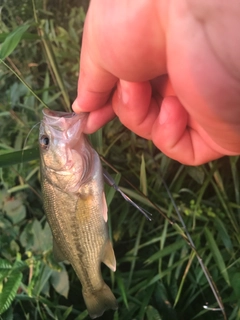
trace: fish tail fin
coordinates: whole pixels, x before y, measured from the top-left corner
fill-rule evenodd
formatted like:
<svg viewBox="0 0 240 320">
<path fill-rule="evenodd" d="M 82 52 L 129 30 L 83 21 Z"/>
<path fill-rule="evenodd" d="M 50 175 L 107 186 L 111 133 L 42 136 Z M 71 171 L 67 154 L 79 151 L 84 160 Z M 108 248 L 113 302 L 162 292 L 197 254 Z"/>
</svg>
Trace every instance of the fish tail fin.
<svg viewBox="0 0 240 320">
<path fill-rule="evenodd" d="M 112 292 L 108 286 L 104 283 L 102 288 L 96 291 L 87 292 L 83 292 L 83 294 L 84 300 L 88 310 L 89 316 L 93 319 L 94 319 L 101 316 L 106 310 L 111 309 L 115 310 L 118 308 L 118 304 Z"/>
</svg>

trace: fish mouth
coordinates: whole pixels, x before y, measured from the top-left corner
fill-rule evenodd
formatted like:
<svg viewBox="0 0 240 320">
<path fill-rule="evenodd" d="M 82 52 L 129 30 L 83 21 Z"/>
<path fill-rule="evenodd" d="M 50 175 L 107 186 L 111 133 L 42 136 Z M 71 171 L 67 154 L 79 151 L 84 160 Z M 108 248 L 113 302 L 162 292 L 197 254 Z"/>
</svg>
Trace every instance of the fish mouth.
<svg viewBox="0 0 240 320">
<path fill-rule="evenodd" d="M 87 118 L 88 114 L 83 112 L 79 114 L 77 114 L 73 112 L 70 112 L 54 111 L 46 108 L 42 110 L 44 116 L 42 122 L 43 123 L 49 127 L 53 129 L 58 131 L 65 132 L 72 128 L 71 131 L 72 134 L 74 130 L 73 127 L 77 126 L 78 128 L 75 128 L 76 131 L 79 131 L 79 127 L 81 128 L 81 133 L 84 126 L 84 124 Z"/>
<path fill-rule="evenodd" d="M 77 115 L 75 114 L 77 113 L 71 112 L 67 112 L 55 111 L 48 109 L 44 108 L 42 112 L 43 112 L 44 116 L 55 118 L 57 117 L 57 118 L 61 117 L 60 118 L 64 117 L 62 118 L 72 118 Z"/>
</svg>

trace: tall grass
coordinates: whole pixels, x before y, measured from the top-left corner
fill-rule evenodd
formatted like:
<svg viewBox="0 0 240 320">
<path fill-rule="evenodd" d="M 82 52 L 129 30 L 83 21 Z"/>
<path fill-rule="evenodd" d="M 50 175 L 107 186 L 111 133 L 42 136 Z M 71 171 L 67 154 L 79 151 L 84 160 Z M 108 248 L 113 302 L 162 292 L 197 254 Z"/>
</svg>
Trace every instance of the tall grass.
<svg viewBox="0 0 240 320">
<path fill-rule="evenodd" d="M 152 214 L 152 222 L 148 221 L 133 207 L 111 188 L 106 185 L 106 191 L 109 208 L 109 227 L 117 260 L 117 271 L 113 273 L 103 266 L 103 277 L 112 287 L 119 302 L 119 309 L 115 313 L 107 311 L 102 319 L 144 319 L 148 320 L 159 319 L 224 319 L 216 300 L 196 255 L 200 256 L 218 289 L 218 294 L 224 305 L 227 319 L 240 319 L 240 263 L 239 259 L 240 237 L 239 157 L 229 157 L 195 168 L 181 165 L 169 159 L 153 146 L 151 142 L 141 139 L 126 129 L 116 119 L 91 137 L 94 147 L 121 173 L 116 175 L 113 170 L 104 164 L 125 192 Z M 46 105 L 55 110 L 68 110 L 75 97 L 78 72 L 79 48 L 84 18 L 84 8 L 76 1 L 67 2 L 60 0 L 52 2 L 23 0 L 21 6 L 12 0 L 3 0 L 0 24 L 0 57 L 3 61 L 0 66 L 0 176 L 1 180 L 0 203 L 0 319 L 87 319 L 88 315 L 81 294 L 81 286 L 70 265 L 56 264 L 52 257 L 51 233 L 43 212 L 39 179 L 39 164 L 37 148 L 38 128 L 34 128 L 28 136 L 29 130 L 40 121 L 42 108 Z M 175 204 L 194 243 L 194 248 L 190 245 L 175 209 Z M 124 176 L 157 206 L 159 211 L 142 195 L 126 182 Z M 173 204 L 164 185 L 165 180 L 173 198 Z"/>
</svg>

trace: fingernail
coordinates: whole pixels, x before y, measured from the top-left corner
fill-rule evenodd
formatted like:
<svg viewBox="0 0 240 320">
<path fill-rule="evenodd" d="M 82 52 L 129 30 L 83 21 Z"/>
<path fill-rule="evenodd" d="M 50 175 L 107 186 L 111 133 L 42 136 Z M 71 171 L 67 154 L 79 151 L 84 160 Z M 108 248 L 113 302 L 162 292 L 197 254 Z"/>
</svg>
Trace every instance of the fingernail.
<svg viewBox="0 0 240 320">
<path fill-rule="evenodd" d="M 81 112 L 81 110 L 78 104 L 77 99 L 73 102 L 72 106 L 72 110 L 77 113 Z"/>
<path fill-rule="evenodd" d="M 162 125 L 168 120 L 169 116 L 169 113 L 171 112 L 169 112 L 167 103 L 163 100 L 161 108 L 159 117 L 159 121 L 160 125 Z"/>
<path fill-rule="evenodd" d="M 129 93 L 128 88 L 129 90 L 128 83 L 124 81 L 120 81 L 119 85 L 120 89 L 120 93 L 121 97 L 120 97 L 123 103 L 126 104 L 128 103 L 129 99 Z"/>
<path fill-rule="evenodd" d="M 117 83 L 117 96 L 120 101 L 122 98 L 122 93 L 120 81 Z"/>
</svg>

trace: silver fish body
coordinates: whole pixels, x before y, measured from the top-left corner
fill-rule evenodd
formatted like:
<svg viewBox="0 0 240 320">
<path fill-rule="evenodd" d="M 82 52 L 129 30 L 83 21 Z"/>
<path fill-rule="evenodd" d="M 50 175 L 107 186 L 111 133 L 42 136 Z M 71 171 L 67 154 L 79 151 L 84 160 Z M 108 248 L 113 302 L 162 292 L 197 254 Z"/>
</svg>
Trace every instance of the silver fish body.
<svg viewBox="0 0 240 320">
<path fill-rule="evenodd" d="M 44 207 L 53 235 L 53 249 L 55 257 L 59 261 L 68 260 L 71 264 L 81 282 L 83 295 L 89 314 L 93 318 L 101 316 L 106 309 L 117 309 L 117 302 L 109 287 L 105 283 L 101 274 L 101 262 L 105 263 L 111 270 L 116 271 L 116 262 L 112 245 L 109 239 L 107 223 L 107 208 L 104 191 L 102 168 L 97 152 L 92 148 L 82 130 L 87 114 L 81 114 L 58 112 L 43 109 L 44 116 L 40 128 L 39 141 L 41 161 L 41 181 Z"/>
</svg>

